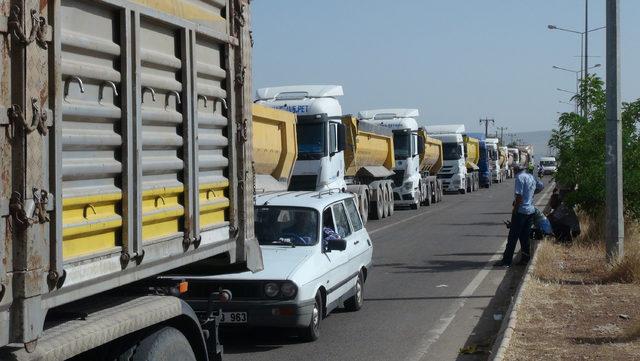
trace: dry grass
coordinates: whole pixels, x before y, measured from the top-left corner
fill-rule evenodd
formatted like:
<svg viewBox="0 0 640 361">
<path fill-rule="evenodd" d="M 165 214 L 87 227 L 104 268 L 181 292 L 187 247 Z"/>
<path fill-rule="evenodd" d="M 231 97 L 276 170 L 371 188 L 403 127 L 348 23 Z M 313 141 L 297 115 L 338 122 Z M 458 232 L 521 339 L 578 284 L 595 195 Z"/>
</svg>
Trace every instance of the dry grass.
<svg viewBox="0 0 640 361">
<path fill-rule="evenodd" d="M 627 342 L 631 342 L 640 339 L 640 321 L 635 321 L 632 325 L 624 330 L 620 338 L 624 341 Z"/>
<path fill-rule="evenodd" d="M 563 247 L 560 245 L 548 242 L 541 242 L 536 250 L 537 256 L 536 266 L 533 273 L 534 276 L 543 281 L 556 283 L 561 280 L 563 273 L 562 274 L 563 262 L 558 257 L 559 252 Z"/>
</svg>

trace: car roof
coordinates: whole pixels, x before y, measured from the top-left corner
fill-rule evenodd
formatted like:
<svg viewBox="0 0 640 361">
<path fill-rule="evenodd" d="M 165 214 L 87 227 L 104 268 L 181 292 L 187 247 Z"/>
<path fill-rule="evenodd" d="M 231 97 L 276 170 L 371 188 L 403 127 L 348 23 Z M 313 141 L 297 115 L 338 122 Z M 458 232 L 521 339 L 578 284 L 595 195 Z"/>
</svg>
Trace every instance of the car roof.
<svg viewBox="0 0 640 361">
<path fill-rule="evenodd" d="M 327 206 L 340 200 L 353 198 L 353 194 L 341 191 L 336 189 L 337 190 L 315 191 L 294 191 L 272 192 L 256 195 L 254 203 L 257 206 L 286 206 L 299 207 L 314 208 L 319 210 L 323 210 Z"/>
</svg>

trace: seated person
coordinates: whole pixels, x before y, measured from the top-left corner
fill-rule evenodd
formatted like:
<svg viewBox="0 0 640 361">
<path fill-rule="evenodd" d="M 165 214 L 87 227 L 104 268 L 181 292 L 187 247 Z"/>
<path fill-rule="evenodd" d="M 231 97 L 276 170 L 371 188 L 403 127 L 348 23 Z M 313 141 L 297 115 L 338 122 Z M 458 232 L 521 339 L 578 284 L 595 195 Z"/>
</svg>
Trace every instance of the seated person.
<svg viewBox="0 0 640 361">
<path fill-rule="evenodd" d="M 317 223 L 311 220 L 312 214 L 307 212 L 294 212 L 294 221 L 292 225 L 282 231 L 283 238 L 293 237 L 295 238 L 290 241 L 295 244 L 311 245 L 315 243 L 317 231 L 315 228 Z"/>
<path fill-rule="evenodd" d="M 322 239 L 323 245 L 323 249 L 327 250 L 326 249 L 328 241 L 341 239 L 340 235 L 335 232 L 333 222 L 332 214 L 331 209 L 324 210 L 323 216 Z"/>
</svg>

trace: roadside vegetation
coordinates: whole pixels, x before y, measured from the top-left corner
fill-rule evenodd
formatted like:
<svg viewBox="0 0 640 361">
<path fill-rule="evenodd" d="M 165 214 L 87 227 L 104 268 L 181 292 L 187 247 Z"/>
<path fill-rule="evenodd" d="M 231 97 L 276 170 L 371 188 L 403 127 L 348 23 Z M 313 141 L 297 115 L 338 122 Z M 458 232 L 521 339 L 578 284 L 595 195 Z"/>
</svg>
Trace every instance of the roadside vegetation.
<svg viewBox="0 0 640 361">
<path fill-rule="evenodd" d="M 640 292 L 640 133 L 638 129 L 640 117 L 640 100 L 623 104 L 624 201 L 626 218 L 624 256 L 612 263 L 606 261 L 604 239 L 605 160 L 605 95 L 602 79 L 590 76 L 582 85 L 577 99 L 582 106 L 588 99 L 590 116 L 586 119 L 576 113 L 565 113 L 560 116 L 557 129 L 553 131 L 549 145 L 556 150 L 559 167 L 555 179 L 565 189 L 570 189 L 562 201 L 577 210 L 581 232 L 570 244 L 560 244 L 548 239 L 539 244 L 532 276 L 524 289 L 523 300 L 517 314 L 516 329 L 506 359 L 513 360 L 535 360 L 540 359 L 585 360 L 600 359 L 633 360 L 640 359 Z"/>
</svg>

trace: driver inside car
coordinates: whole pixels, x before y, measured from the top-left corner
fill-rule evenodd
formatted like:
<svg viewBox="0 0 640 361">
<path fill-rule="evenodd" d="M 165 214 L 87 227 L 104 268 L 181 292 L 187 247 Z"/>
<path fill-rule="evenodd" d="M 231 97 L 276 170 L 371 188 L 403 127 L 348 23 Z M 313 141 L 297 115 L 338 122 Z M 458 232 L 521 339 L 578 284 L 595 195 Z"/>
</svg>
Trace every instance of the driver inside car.
<svg viewBox="0 0 640 361">
<path fill-rule="evenodd" d="M 328 241 L 333 240 L 337 240 L 341 238 L 339 234 L 335 232 L 333 222 L 332 213 L 330 209 L 326 209 L 323 215 L 323 219 L 322 236 L 323 247 L 326 251 L 328 245 Z"/>
<path fill-rule="evenodd" d="M 305 212 L 295 212 L 294 215 L 294 223 L 289 227 L 283 230 L 283 234 L 282 238 L 290 238 L 291 236 L 296 237 L 290 241 L 294 243 L 302 243 L 308 245 L 314 244 L 314 239 L 316 232 L 314 225 L 314 222 L 311 221 L 311 215 Z"/>
</svg>

